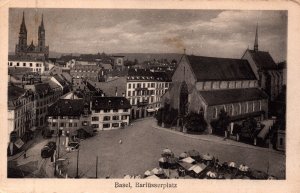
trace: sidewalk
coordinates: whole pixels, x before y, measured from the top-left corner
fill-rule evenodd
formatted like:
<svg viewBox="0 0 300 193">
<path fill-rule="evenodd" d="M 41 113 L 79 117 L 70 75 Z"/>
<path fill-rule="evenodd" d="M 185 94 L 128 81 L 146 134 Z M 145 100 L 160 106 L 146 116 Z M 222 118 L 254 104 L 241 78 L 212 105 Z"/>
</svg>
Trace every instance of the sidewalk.
<svg viewBox="0 0 300 193">
<path fill-rule="evenodd" d="M 240 147 L 244 148 L 253 149 L 261 151 L 270 152 L 280 154 L 284 154 L 283 152 L 277 151 L 273 149 L 260 147 L 258 146 L 250 145 L 245 143 L 239 142 L 229 139 L 224 140 L 224 138 L 222 137 L 217 136 L 209 134 L 194 135 L 181 132 L 173 130 L 170 128 L 164 128 L 154 124 L 155 125 L 152 125 L 153 128 L 165 131 L 179 135 L 193 139 L 195 139 L 205 141 L 222 144 L 232 146 Z"/>
<path fill-rule="evenodd" d="M 24 155 L 24 151 L 29 149 L 39 138 L 40 136 L 41 138 L 40 134 L 40 130 L 36 130 L 36 132 L 34 138 L 23 145 L 22 150 L 22 151 L 16 154 L 11 156 L 7 156 L 7 161 L 13 161 Z"/>
</svg>

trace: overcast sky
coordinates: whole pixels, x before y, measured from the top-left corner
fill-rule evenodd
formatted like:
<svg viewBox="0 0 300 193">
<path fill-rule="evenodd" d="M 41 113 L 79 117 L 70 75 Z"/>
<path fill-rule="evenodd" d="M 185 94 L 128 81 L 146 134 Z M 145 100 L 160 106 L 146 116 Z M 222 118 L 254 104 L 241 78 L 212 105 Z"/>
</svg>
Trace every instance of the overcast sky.
<svg viewBox="0 0 300 193">
<path fill-rule="evenodd" d="M 38 27 L 41 21 L 41 14 L 44 13 L 44 23 L 46 31 L 46 44 L 49 45 L 51 51 L 66 53 L 95 53 L 99 52 L 114 53 L 183 53 L 183 49 L 186 48 L 188 54 L 219 57 L 240 58 L 248 46 L 253 49 L 255 30 L 257 22 L 259 27 L 259 50 L 269 51 L 276 62 L 286 60 L 287 28 L 287 11 L 234 11 L 196 10 L 160 10 L 106 9 L 15 9 L 10 9 L 9 16 L 9 51 L 14 53 L 15 45 L 18 40 L 18 35 L 22 17 L 22 12 L 25 11 L 25 21 L 28 33 L 28 45 L 32 39 L 36 45 L 37 39 Z"/>
</svg>

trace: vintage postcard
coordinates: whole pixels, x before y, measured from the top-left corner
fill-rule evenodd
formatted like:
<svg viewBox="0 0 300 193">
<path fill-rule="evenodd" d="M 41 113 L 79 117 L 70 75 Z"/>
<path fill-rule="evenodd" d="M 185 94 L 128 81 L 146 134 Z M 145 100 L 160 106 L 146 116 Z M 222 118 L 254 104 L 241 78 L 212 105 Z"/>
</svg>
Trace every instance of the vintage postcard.
<svg viewBox="0 0 300 193">
<path fill-rule="evenodd" d="M 0 192 L 122 192 L 231 192 L 294 192 L 300 187 L 297 183 L 299 168 L 299 146 L 297 126 L 297 96 L 299 37 L 299 6 L 298 2 L 238 1 L 222 3 L 218 1 L 153 1 L 74 1 L 46 1 L 9 1 L 1 3 L 1 61 L 2 65 L 1 98 L 2 127 L 1 136 L 1 179 Z"/>
</svg>

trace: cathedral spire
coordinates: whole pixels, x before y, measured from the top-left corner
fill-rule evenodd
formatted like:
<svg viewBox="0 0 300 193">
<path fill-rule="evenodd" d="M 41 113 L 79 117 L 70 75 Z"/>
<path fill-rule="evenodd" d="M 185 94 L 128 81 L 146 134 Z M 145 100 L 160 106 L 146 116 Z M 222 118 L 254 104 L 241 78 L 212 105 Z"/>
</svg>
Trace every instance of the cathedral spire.
<svg viewBox="0 0 300 193">
<path fill-rule="evenodd" d="M 255 39 L 254 46 L 254 51 L 256 51 L 257 53 L 258 49 L 258 24 L 257 22 L 256 29 Z"/>
<path fill-rule="evenodd" d="M 42 31 L 43 30 L 44 30 L 43 15 L 42 13 L 42 18 L 40 27 Z"/>
<path fill-rule="evenodd" d="M 26 33 L 27 31 L 25 22 L 24 11 L 23 12 L 22 22 L 20 28 L 20 33 Z"/>
</svg>

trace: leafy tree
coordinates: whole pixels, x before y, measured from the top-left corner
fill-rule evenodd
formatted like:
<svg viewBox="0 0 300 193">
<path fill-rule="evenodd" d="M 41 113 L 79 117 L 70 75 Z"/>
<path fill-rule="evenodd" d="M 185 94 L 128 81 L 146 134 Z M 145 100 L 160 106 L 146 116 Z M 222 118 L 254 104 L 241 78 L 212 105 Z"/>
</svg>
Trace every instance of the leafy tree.
<svg viewBox="0 0 300 193">
<path fill-rule="evenodd" d="M 188 131 L 197 132 L 202 132 L 206 130 L 207 128 L 207 123 L 204 118 L 203 115 L 204 114 L 199 114 L 194 112 L 190 112 L 187 116 L 185 122 L 185 126 Z"/>
<path fill-rule="evenodd" d="M 256 137 L 257 133 L 257 121 L 252 117 L 250 118 L 249 118 L 243 122 L 242 129 L 242 133 L 246 134 L 248 137 L 252 138 Z"/>
</svg>

